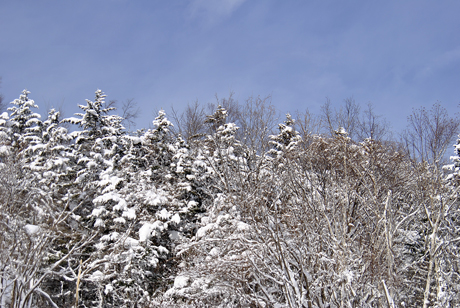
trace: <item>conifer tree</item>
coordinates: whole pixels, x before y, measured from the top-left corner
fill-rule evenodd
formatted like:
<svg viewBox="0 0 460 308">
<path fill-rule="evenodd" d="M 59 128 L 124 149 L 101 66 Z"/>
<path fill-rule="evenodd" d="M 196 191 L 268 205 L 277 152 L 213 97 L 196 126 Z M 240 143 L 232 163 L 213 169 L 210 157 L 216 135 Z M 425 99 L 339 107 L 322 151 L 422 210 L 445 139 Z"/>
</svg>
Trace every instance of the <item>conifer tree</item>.
<svg viewBox="0 0 460 308">
<path fill-rule="evenodd" d="M 274 148 L 267 153 L 273 156 L 278 158 L 290 151 L 293 150 L 298 143 L 301 139 L 299 132 L 296 131 L 294 125 L 295 122 L 290 114 L 286 114 L 286 120 L 282 123 L 278 125 L 279 133 L 275 135 L 270 136 L 272 141 L 270 142 Z"/>
<path fill-rule="evenodd" d="M 9 120 L 10 121 L 9 128 L 9 133 L 11 140 L 11 145 L 16 153 L 18 154 L 24 150 L 30 144 L 34 144 L 39 143 L 39 131 L 41 126 L 40 115 L 32 111 L 31 108 L 38 108 L 34 101 L 27 96 L 31 93 L 25 89 L 22 92 L 19 98 L 11 102 L 13 106 L 7 109 L 10 111 Z"/>
</svg>

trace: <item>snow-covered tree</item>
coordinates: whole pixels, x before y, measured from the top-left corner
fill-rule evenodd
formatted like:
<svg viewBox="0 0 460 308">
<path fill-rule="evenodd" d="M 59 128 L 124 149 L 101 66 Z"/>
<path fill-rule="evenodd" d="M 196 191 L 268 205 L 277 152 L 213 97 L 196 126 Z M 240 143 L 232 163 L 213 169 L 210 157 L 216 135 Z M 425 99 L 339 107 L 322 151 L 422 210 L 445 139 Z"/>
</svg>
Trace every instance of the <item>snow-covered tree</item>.
<svg viewBox="0 0 460 308">
<path fill-rule="evenodd" d="M 41 125 L 37 142 L 28 146 L 24 151 L 29 158 L 24 162 L 24 168 L 30 170 L 30 175 L 36 178 L 37 182 L 41 184 L 44 190 L 48 190 L 52 195 L 54 189 L 59 190 L 62 185 L 69 181 L 69 173 L 72 173 L 71 169 L 73 163 L 68 156 L 70 151 L 70 138 L 65 127 L 60 126 L 60 113 L 53 109 L 51 109 L 46 120 Z"/>
<path fill-rule="evenodd" d="M 33 112 L 31 108 L 38 108 L 34 101 L 27 96 L 31 93 L 27 90 L 23 90 L 19 98 L 11 102 L 13 106 L 8 108 L 10 112 L 9 119 L 9 127 L 8 132 L 10 136 L 11 145 L 17 155 L 20 153 L 30 144 L 35 144 L 39 142 L 39 133 L 41 125 L 40 116 L 38 113 Z"/>
<path fill-rule="evenodd" d="M 295 122 L 290 114 L 287 114 L 284 123 L 278 125 L 279 133 L 275 135 L 270 136 L 271 142 L 270 142 L 273 147 L 268 153 L 273 156 L 279 158 L 282 156 L 287 154 L 297 146 L 297 144 L 301 139 L 299 132 L 296 131 L 294 125 Z"/>
<path fill-rule="evenodd" d="M 72 154 L 73 158 L 76 163 L 75 170 L 77 172 L 75 182 L 79 187 L 80 192 L 85 192 L 82 196 L 94 194 L 106 176 L 110 177 L 110 173 L 118 167 L 118 163 L 123 155 L 121 117 L 109 114 L 115 108 L 106 106 L 105 97 L 107 96 L 100 90 L 95 91 L 95 101 L 86 100 L 87 105 L 78 105 L 85 113 L 77 113 L 75 117 L 65 119 L 62 121 L 78 125 L 82 130 L 71 132 L 71 137 L 75 139 Z"/>
<path fill-rule="evenodd" d="M 73 213 L 77 210 L 79 205 L 62 204 L 63 199 L 58 199 L 40 186 L 36 177 L 28 175 L 29 169 L 22 168 L 21 161 L 8 160 L 0 165 L 0 193 L 2 197 L 0 201 L 0 258 L 0 307 L 58 307 L 55 301 L 58 289 L 49 287 L 48 283 L 55 280 L 53 276 L 65 277 L 69 282 L 78 280 L 75 274 L 76 264 L 70 262 L 75 253 L 79 253 L 91 242 L 92 232 L 86 232 L 76 227 L 78 224 Z"/>
<path fill-rule="evenodd" d="M 8 133 L 9 121 L 9 117 L 7 112 L 3 112 L 0 116 L 0 162 L 4 162 L 8 157 L 11 151 L 10 152 L 11 145 L 11 141 L 10 137 Z"/>
<path fill-rule="evenodd" d="M 410 158 L 404 144 L 371 138 L 355 140 L 350 135 L 361 136 L 355 102 L 348 104 L 345 114 L 324 110 L 330 134 L 326 137 L 309 130 L 307 117 L 297 125 L 288 113 L 277 134 L 270 135 L 273 111 L 265 117 L 256 110 L 245 113 L 237 103 L 220 106 L 199 125 L 199 138 L 182 139 L 162 109 L 153 122 L 153 128 L 128 134 L 102 91 L 96 90 L 95 100 L 79 107 L 84 111 L 65 121 L 79 126 L 69 134 L 59 121 L 59 113 L 52 109 L 43 123 L 31 109 L 37 107 L 25 90 L 8 112 L 0 115 L 0 286 L 0 306 L 25 307 L 114 307 L 236 307 L 457 307 L 460 280 L 458 251 L 460 247 L 459 200 L 460 140 L 452 163 L 444 174 L 435 162 L 418 162 Z M 369 124 L 362 132 L 375 129 L 374 123 Z M 255 122 L 243 117 L 258 116 Z M 375 120 L 370 112 L 368 121 Z"/>
</svg>

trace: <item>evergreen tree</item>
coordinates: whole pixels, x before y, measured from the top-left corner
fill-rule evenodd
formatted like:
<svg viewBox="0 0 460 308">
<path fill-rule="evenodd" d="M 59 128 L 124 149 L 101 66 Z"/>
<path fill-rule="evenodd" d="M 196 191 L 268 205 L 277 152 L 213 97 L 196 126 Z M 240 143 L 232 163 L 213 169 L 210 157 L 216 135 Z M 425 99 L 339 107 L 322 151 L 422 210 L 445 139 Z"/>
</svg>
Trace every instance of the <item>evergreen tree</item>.
<svg viewBox="0 0 460 308">
<path fill-rule="evenodd" d="M 38 108 L 34 101 L 27 96 L 31 93 L 27 90 L 23 90 L 19 98 L 11 102 L 13 106 L 7 109 L 10 111 L 9 119 L 10 123 L 8 132 L 11 139 L 11 144 L 16 154 L 20 153 L 30 144 L 35 144 L 39 143 L 39 133 L 41 126 L 40 115 L 32 111 L 31 108 Z"/>
<path fill-rule="evenodd" d="M 270 142 L 274 148 L 267 153 L 273 156 L 279 158 L 295 148 L 301 139 L 299 132 L 296 131 L 294 125 L 295 121 L 292 118 L 290 114 L 287 114 L 284 123 L 278 125 L 279 133 L 275 135 L 270 136 L 272 141 Z"/>
</svg>

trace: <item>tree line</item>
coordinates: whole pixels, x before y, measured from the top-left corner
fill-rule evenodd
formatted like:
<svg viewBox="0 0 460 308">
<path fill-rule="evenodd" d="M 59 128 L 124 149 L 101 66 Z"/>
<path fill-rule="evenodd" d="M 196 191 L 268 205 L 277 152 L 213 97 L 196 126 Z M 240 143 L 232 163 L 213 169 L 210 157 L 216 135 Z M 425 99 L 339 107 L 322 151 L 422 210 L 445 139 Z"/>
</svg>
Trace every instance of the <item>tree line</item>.
<svg viewBox="0 0 460 308">
<path fill-rule="evenodd" d="M 444 160 L 445 154 L 458 133 L 460 121 L 437 103 L 430 109 L 417 109 L 409 116 L 407 129 L 396 140 L 386 121 L 375 113 L 370 104 L 363 112 L 353 99 L 347 99 L 339 109 L 328 101 L 322 106 L 322 116 L 314 116 L 307 111 L 287 114 L 281 122 L 269 98 L 251 98 L 242 104 L 229 97 L 209 106 L 190 104 L 182 112 L 172 109 L 169 117 L 160 109 L 150 128 L 130 132 L 125 129 L 136 114 L 132 100 L 124 105 L 120 116 L 101 90 L 95 91 L 95 98 L 79 106 L 82 112 L 63 120 L 59 112 L 51 108 L 44 122 L 34 110 L 37 106 L 25 89 L 0 118 L 0 307 L 7 307 L 247 307 L 456 307 L 460 305 L 459 247 L 460 235 L 459 189 L 460 145 L 456 145 L 452 161 Z"/>
</svg>

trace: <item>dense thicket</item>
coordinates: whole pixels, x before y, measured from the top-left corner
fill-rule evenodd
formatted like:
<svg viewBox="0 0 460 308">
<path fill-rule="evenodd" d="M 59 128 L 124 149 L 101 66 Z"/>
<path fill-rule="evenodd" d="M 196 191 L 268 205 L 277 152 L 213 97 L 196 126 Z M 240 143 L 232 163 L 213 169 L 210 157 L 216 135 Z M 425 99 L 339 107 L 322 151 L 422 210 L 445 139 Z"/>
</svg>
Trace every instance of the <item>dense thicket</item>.
<svg viewBox="0 0 460 308">
<path fill-rule="evenodd" d="M 446 148 L 458 132 L 459 122 L 437 104 L 431 110 L 419 109 L 409 118 L 409 125 L 400 142 L 393 138 L 386 122 L 374 114 L 371 105 L 362 113 L 351 98 L 339 109 L 333 109 L 329 101 L 324 105 L 322 116 L 315 117 L 307 112 L 289 115 L 276 127 L 276 112 L 268 99 L 252 98 L 242 105 L 230 98 L 218 101 L 209 114 L 199 104 L 191 105 L 181 114 L 173 110 L 171 123 L 162 109 L 153 121 L 153 128 L 129 134 L 122 125 L 123 119 L 105 99 L 104 93 L 97 89 L 94 101 L 89 100 L 73 118 L 61 119 L 58 111 L 50 110 L 45 122 L 33 110 L 37 106 L 25 89 L 0 120 L 0 307 L 374 307 L 460 307 L 459 245 L 460 239 L 460 213 L 458 196 L 460 168 L 460 140 L 450 165 L 442 161 Z M 75 129 L 69 131 L 61 123 L 71 123 Z"/>
</svg>

